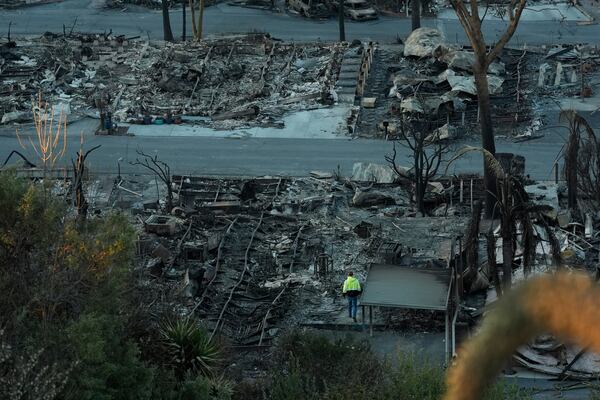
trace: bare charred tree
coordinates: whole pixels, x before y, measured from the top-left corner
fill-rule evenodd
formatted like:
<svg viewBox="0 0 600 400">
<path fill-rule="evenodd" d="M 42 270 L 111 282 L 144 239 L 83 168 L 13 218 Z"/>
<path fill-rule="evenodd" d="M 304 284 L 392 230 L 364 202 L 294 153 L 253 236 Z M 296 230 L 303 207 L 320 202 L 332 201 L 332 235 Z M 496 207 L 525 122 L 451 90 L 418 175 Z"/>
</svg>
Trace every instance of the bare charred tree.
<svg viewBox="0 0 600 400">
<path fill-rule="evenodd" d="M 411 0 L 411 15 L 412 29 L 413 31 L 420 28 L 421 26 L 421 0 Z"/>
<path fill-rule="evenodd" d="M 560 113 L 559 121 L 568 121 L 569 135 L 564 155 L 565 161 L 565 175 L 568 193 L 568 207 L 573 210 L 577 209 L 578 194 L 582 194 L 585 198 L 595 202 L 596 206 L 600 206 L 600 148 L 594 131 L 589 123 L 574 110 L 567 110 Z"/>
<path fill-rule="evenodd" d="M 170 212 L 173 207 L 173 195 L 172 178 L 169 165 L 158 159 L 158 153 L 152 156 L 140 150 L 136 150 L 136 153 L 141 157 L 137 157 L 135 162 L 131 163 L 131 165 L 139 165 L 154 173 L 156 177 L 162 181 L 166 187 L 167 191 L 165 210 L 166 212 Z"/>
<path fill-rule="evenodd" d="M 13 155 L 14 154 L 18 155 L 23 161 L 25 166 L 28 168 L 36 168 L 36 165 L 30 161 L 21 153 L 19 151 L 13 150 L 8 156 L 2 165 L 0 165 L 0 168 L 2 168 L 7 165 L 7 164 Z"/>
<path fill-rule="evenodd" d="M 164 40 L 167 41 L 173 42 L 174 40 L 173 34 L 171 28 L 169 13 L 169 5 L 168 0 L 161 0 L 163 27 Z"/>
<path fill-rule="evenodd" d="M 76 153 L 76 160 L 71 160 L 74 176 L 73 187 L 75 191 L 74 204 L 77 210 L 78 218 L 81 222 L 86 220 L 89 205 L 87 201 L 83 187 L 83 183 L 85 175 L 85 162 L 89 154 L 101 147 L 101 145 L 97 145 L 84 153 L 82 148 Z"/>
<path fill-rule="evenodd" d="M 395 141 L 391 155 L 385 155 L 385 160 L 399 177 L 411 180 L 414 186 L 414 197 L 417 208 L 423 217 L 426 215 L 425 204 L 425 197 L 427 186 L 430 181 L 437 173 L 444 157 L 449 151 L 447 145 L 438 141 L 433 141 L 429 136 L 430 129 L 419 128 L 412 122 L 408 122 L 403 120 L 400 124 L 400 133 L 398 142 L 411 151 L 412 165 L 412 170 L 408 174 L 404 171 L 402 171 L 396 162 L 397 153 Z"/>
<path fill-rule="evenodd" d="M 494 155 L 496 151 L 491 111 L 490 96 L 487 76 L 488 68 L 500 54 L 505 46 L 512 37 L 517 28 L 522 13 L 526 5 L 526 0 L 509 0 L 507 5 L 508 27 L 496 43 L 488 50 L 482 30 L 482 24 L 485 16 L 479 17 L 479 2 L 475 0 L 470 0 L 467 6 L 463 0 L 450 0 L 453 7 L 474 51 L 475 58 L 473 70 L 478 99 L 482 145 L 485 150 Z M 491 217 L 494 205 L 496 185 L 494 175 L 484 157 L 484 182 L 487 193 L 486 198 L 486 217 Z"/>
</svg>

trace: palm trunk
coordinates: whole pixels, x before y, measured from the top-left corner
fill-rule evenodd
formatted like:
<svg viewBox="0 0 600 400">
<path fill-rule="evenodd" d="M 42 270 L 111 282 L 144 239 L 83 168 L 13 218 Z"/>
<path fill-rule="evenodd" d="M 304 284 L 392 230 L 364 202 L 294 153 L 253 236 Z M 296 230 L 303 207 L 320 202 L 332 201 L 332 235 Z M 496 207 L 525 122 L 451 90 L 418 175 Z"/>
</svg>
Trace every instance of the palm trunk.
<svg viewBox="0 0 600 400">
<path fill-rule="evenodd" d="M 203 33 L 203 16 L 205 3 L 204 0 L 200 0 L 199 5 L 199 11 L 197 29 L 197 34 L 196 39 L 198 40 L 202 39 Z"/>
<path fill-rule="evenodd" d="M 512 282 L 512 267 L 514 256 L 515 247 L 514 245 L 516 229 L 515 220 L 515 215 L 512 214 L 511 209 L 514 198 L 513 196 L 514 188 L 511 183 L 510 178 L 504 178 L 501 183 L 502 185 L 500 190 L 502 209 L 501 224 L 500 226 L 502 241 L 503 271 L 502 284 L 503 291 L 510 289 Z"/>
<path fill-rule="evenodd" d="M 467 286 L 464 288 L 468 290 L 476 278 L 479 266 L 479 236 L 481 215 L 483 206 L 482 201 L 475 201 L 466 239 L 465 247 L 466 259 L 466 268 L 463 272 L 464 281 Z"/>
<path fill-rule="evenodd" d="M 169 12 L 167 0 L 162 0 L 161 2 L 162 8 L 163 26 L 164 40 L 166 41 L 170 41 L 170 42 L 174 41 L 170 23 Z"/>
<path fill-rule="evenodd" d="M 421 26 L 421 1 L 419 0 L 411 0 L 411 13 L 412 29 L 413 31 L 420 28 Z"/>
<path fill-rule="evenodd" d="M 416 178 L 417 184 L 416 191 L 416 195 L 417 209 L 421 214 L 424 218 L 426 215 L 425 211 L 424 198 L 426 190 L 425 184 L 426 186 L 425 180 L 423 175 L 429 171 L 424 171 L 424 157 L 423 152 L 425 151 L 423 147 L 419 145 L 420 150 L 418 152 L 417 157 L 418 161 L 415 169 L 417 174 Z"/>
<path fill-rule="evenodd" d="M 166 212 L 170 213 L 172 211 L 173 207 L 173 193 L 172 186 L 169 181 L 169 185 L 167 185 L 167 191 Z"/>
<path fill-rule="evenodd" d="M 512 282 L 512 265 L 514 257 L 513 239 L 511 229 L 510 227 L 512 226 L 511 221 L 504 220 L 501 227 L 502 233 L 502 244 L 503 266 L 502 287 L 503 291 L 510 289 Z"/>
<path fill-rule="evenodd" d="M 339 33 L 340 41 L 342 42 L 346 40 L 345 33 L 344 9 L 344 0 L 338 0 L 339 2 Z"/>
<path fill-rule="evenodd" d="M 571 123 L 571 130 L 566 151 L 565 152 L 565 175 L 567 187 L 567 192 L 568 208 L 574 211 L 577 207 L 577 200 L 578 178 L 577 174 L 578 168 L 577 156 L 579 151 L 579 135 L 575 126 Z"/>
<path fill-rule="evenodd" d="M 474 75 L 478 98 L 480 125 L 482 140 L 482 144 L 483 148 L 495 156 L 496 151 L 492 121 L 490 97 L 486 69 L 481 61 L 476 61 L 474 67 Z M 494 207 L 496 203 L 496 179 L 484 157 L 483 159 L 484 165 L 484 183 L 486 191 L 485 214 L 487 218 L 492 218 Z"/>
<path fill-rule="evenodd" d="M 182 0 L 182 41 L 186 41 L 186 1 L 188 0 Z"/>
</svg>

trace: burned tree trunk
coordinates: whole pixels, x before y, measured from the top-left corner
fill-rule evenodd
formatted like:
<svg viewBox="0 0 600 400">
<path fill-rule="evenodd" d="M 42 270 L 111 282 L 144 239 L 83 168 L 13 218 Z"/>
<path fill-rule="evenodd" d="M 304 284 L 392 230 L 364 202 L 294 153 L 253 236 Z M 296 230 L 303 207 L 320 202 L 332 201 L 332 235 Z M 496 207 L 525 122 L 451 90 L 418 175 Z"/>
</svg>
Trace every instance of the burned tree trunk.
<svg viewBox="0 0 600 400">
<path fill-rule="evenodd" d="M 182 0 L 182 41 L 186 41 L 186 4 L 187 0 Z"/>
<path fill-rule="evenodd" d="M 170 212 L 173 208 L 174 207 L 173 200 L 173 191 L 172 186 L 171 184 L 167 184 L 167 192 L 166 205 L 165 207 L 168 212 Z"/>
<path fill-rule="evenodd" d="M 568 145 L 565 154 L 565 174 L 567 189 L 568 208 L 572 210 L 577 209 L 577 199 L 578 177 L 578 164 L 579 142 L 578 133 L 570 133 Z"/>
<path fill-rule="evenodd" d="M 173 42 L 174 38 L 172 32 L 170 22 L 168 2 L 168 0 L 161 0 L 162 11 L 163 27 L 164 40 L 167 41 Z"/>
<path fill-rule="evenodd" d="M 415 154 L 416 161 L 414 165 L 415 167 L 415 200 L 417 207 L 418 212 L 423 216 L 426 216 L 425 203 L 425 197 L 427 181 L 425 183 L 426 177 L 422 174 L 430 172 L 428 171 L 424 171 L 424 148 L 423 143 L 418 143 L 418 149 L 417 154 Z"/>
<path fill-rule="evenodd" d="M 476 61 L 474 68 L 474 74 L 475 82 L 478 94 L 478 100 L 480 124 L 482 143 L 482 147 L 491 154 L 495 156 L 496 151 L 492 121 L 490 99 L 489 89 L 487 75 L 487 67 L 482 66 L 480 61 Z M 484 157 L 484 184 L 486 189 L 485 210 L 486 217 L 491 218 L 493 211 L 496 201 L 496 179 L 494 174 L 490 169 L 490 165 Z"/>
<path fill-rule="evenodd" d="M 481 216 L 483 205 L 481 201 L 475 201 L 472 216 L 468 230 L 466 240 L 465 253 L 466 251 L 466 269 L 464 272 L 464 280 L 466 284 L 470 286 L 476 277 L 479 261 L 479 235 Z M 467 291 L 470 288 L 466 287 Z"/>
<path fill-rule="evenodd" d="M 506 29 L 489 51 L 486 45 L 482 29 L 482 24 L 486 14 L 480 17 L 479 12 L 479 2 L 472 0 L 469 4 L 459 0 L 450 0 L 460 22 L 464 29 L 466 35 L 472 45 L 475 56 L 475 61 L 473 67 L 478 99 L 482 142 L 482 147 L 490 153 L 495 156 L 495 148 L 491 115 L 490 99 L 487 78 L 487 71 L 490 64 L 497 58 L 516 30 L 527 0 L 511 0 L 506 7 L 508 22 Z M 495 179 L 490 170 L 490 164 L 484 159 L 484 182 L 487 193 L 486 198 L 486 217 L 490 218 L 494 209 L 496 188 Z"/>
<path fill-rule="evenodd" d="M 85 196 L 83 185 L 85 174 L 85 162 L 89 154 L 100 147 L 102 145 L 98 145 L 84 153 L 82 148 L 76 155 L 76 161 L 72 161 L 74 175 L 73 186 L 75 193 L 74 204 L 77 210 L 78 220 L 83 223 L 87 218 L 88 208 L 89 205 Z"/>
<path fill-rule="evenodd" d="M 411 15 L 412 29 L 413 31 L 420 28 L 421 26 L 421 0 L 411 0 Z"/>
<path fill-rule="evenodd" d="M 505 216 L 503 216 L 501 226 L 502 248 L 503 265 L 502 284 L 503 290 L 506 290 L 510 288 L 512 284 L 512 267 L 514 256 L 514 249 L 513 245 L 514 235 L 512 221 L 507 221 Z"/>
<path fill-rule="evenodd" d="M 345 22 L 344 17 L 345 19 L 344 4 L 344 0 L 338 0 L 339 2 L 338 10 L 339 12 L 338 19 L 339 17 L 339 34 L 340 42 L 344 42 L 346 40 L 345 33 Z"/>
</svg>

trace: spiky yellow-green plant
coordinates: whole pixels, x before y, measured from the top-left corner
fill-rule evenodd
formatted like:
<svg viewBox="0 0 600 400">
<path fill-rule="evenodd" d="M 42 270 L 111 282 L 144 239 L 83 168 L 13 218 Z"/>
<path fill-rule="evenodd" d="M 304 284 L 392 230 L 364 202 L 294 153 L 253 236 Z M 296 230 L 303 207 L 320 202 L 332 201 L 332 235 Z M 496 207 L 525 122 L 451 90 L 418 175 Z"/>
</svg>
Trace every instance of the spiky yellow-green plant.
<svg viewBox="0 0 600 400">
<path fill-rule="evenodd" d="M 32 111 L 35 129 L 36 130 L 35 141 L 30 136 L 28 139 L 31 148 L 40 160 L 44 170 L 48 168 L 52 168 L 58 160 L 64 156 L 67 146 L 66 133 L 67 135 L 67 118 L 61 109 L 57 120 L 55 120 L 55 112 L 54 107 L 43 101 L 40 92 L 36 101 L 32 101 Z M 18 129 L 16 133 L 20 144 L 24 149 L 28 148 L 22 142 Z"/>
</svg>

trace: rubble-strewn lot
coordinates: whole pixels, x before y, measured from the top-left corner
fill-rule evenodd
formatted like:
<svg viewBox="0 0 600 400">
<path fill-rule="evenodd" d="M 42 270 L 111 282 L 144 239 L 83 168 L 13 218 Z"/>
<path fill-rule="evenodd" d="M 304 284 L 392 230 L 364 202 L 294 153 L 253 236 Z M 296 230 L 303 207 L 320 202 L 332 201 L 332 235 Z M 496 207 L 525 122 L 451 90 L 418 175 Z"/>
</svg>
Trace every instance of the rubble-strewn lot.
<svg viewBox="0 0 600 400">
<path fill-rule="evenodd" d="M 158 314 L 172 308 L 183 315 L 196 314 L 211 334 L 226 337 L 238 351 L 270 345 L 283 329 L 293 326 L 352 328 L 339 289 L 347 270 L 354 270 L 364 283 L 370 262 L 414 267 L 445 268 L 457 262 L 458 245 L 468 257 L 474 246 L 480 248 L 462 276 L 466 292 L 459 320 L 463 327 L 471 326 L 487 306 L 497 300 L 493 287 L 494 269 L 489 266 L 486 231 L 495 233 L 496 263 L 502 264 L 502 239 L 498 221 L 482 221 L 474 243 L 468 237 L 455 241 L 472 231 L 473 222 L 469 222 L 474 202 L 483 197 L 479 178 L 464 176 L 440 179 L 427 190 L 427 208 L 433 217 L 418 217 L 410 201 L 410 187 L 406 182 L 384 183 L 364 182 L 364 172 L 375 167 L 358 163 L 350 179 L 322 172 L 306 178 L 261 177 L 252 179 L 172 176 L 176 207 L 169 214 L 161 210 L 163 194 L 149 176 L 130 177 L 114 186 L 97 182 L 88 187 L 91 210 L 100 214 L 114 207 L 132 212 L 138 227 L 138 287 Z M 571 214 L 562 210 L 562 192 L 553 183 L 527 185 L 526 190 L 533 202 L 547 206 L 544 216 L 538 215 L 533 223 L 537 244 L 533 251 L 531 271 L 524 273 L 522 249 L 515 256 L 513 281 L 549 271 L 553 252 L 560 251 L 559 257 L 569 269 L 589 268 L 598 257 L 597 245 L 600 241 L 593 233 L 593 219 L 585 235 L 582 226 L 572 223 Z M 592 354 L 575 361 L 579 349 L 546 336 L 530 346 L 523 346 L 514 357 L 521 366 L 558 376 L 566 365 L 573 362 L 567 376 L 586 380 L 599 369 Z M 428 311 L 400 311 L 381 309 L 374 314 L 377 328 L 403 331 L 437 332 L 443 329 L 442 316 Z M 558 249 L 553 249 L 545 224 L 557 239 Z M 253 377 L 253 371 L 244 371 L 244 376 Z"/>
<path fill-rule="evenodd" d="M 183 316 L 194 314 L 212 335 L 227 339 L 236 353 L 271 345 L 281 332 L 291 327 L 306 326 L 330 329 L 361 329 L 347 316 L 346 305 L 341 297 L 340 286 L 347 271 L 354 270 L 362 283 L 366 281 L 369 265 L 375 263 L 413 268 L 453 269 L 463 291 L 452 291 L 452 301 L 460 305 L 457 320 L 463 335 L 473 334 L 476 323 L 488 307 L 497 300 L 497 284 L 504 275 L 505 209 L 498 220 L 480 220 L 480 201 L 484 196 L 481 178 L 474 176 L 436 177 L 428 186 L 425 198 L 427 217 L 419 216 L 411 199 L 412 186 L 408 177 L 395 175 L 388 166 L 356 163 L 351 178 L 332 173 L 315 171 L 305 178 L 264 177 L 250 178 L 226 178 L 175 175 L 171 177 L 174 208 L 167 212 L 164 189 L 149 175 L 130 176 L 118 181 L 92 181 L 86 185 L 90 213 L 99 216 L 118 208 L 130 214 L 137 230 L 137 254 L 135 284 L 142 303 L 158 316 L 174 311 Z M 530 210 L 526 218 L 517 214 L 510 242 L 514 242 L 510 272 L 513 283 L 554 271 L 559 262 L 566 269 L 592 271 L 596 269 L 599 251 L 597 203 L 581 202 L 579 211 L 565 210 L 565 186 L 550 182 L 536 183 L 523 177 L 523 165 L 514 159 L 507 170 L 520 175 L 522 209 Z M 514 358 L 520 366 L 550 375 L 584 379 L 592 379 L 600 370 L 596 355 L 580 353 L 581 349 L 548 336 L 544 336 L 518 350 Z M 442 316 L 432 311 L 400 311 L 382 308 L 374 312 L 374 326 L 378 329 L 402 331 L 437 332 L 442 331 Z M 262 371 L 245 367 L 247 359 L 240 355 L 238 365 L 244 377 L 254 377 Z M 56 192 L 69 196 L 69 185 L 55 185 Z"/>
<path fill-rule="evenodd" d="M 450 43 L 435 29 L 421 28 L 410 35 L 404 44 L 390 45 L 378 45 L 374 54 L 373 65 L 365 86 L 363 99 L 375 99 L 368 102 L 363 101 L 357 128 L 359 135 L 373 137 L 394 136 L 397 132 L 401 118 L 425 121 L 430 125 L 430 130 L 438 129 L 438 138 L 451 139 L 478 132 L 478 102 L 472 68 L 474 57 L 471 49 Z M 514 49 L 505 49 L 497 61 L 490 65 L 488 75 L 492 111 L 496 134 L 510 137 L 516 140 L 525 140 L 537 137 L 541 134 L 540 130 L 546 122 L 544 118 L 547 108 L 556 108 L 556 103 L 568 98 L 589 97 L 593 95 L 595 83 L 600 79 L 600 54 L 595 47 L 579 45 Z"/>
<path fill-rule="evenodd" d="M 445 267 L 449 261 L 451 240 L 466 228 L 467 218 L 452 214 L 468 209 L 467 205 L 454 204 L 445 217 L 417 218 L 409 203 L 409 196 L 405 187 L 394 184 L 377 184 L 332 178 L 330 174 L 319 173 L 312 177 L 292 179 L 269 177 L 250 179 L 173 176 L 176 207 L 169 214 L 157 210 L 158 194 L 153 180 L 147 176 L 131 178 L 113 187 L 97 183 L 90 185 L 89 197 L 92 209 L 101 210 L 117 207 L 133 212 L 139 228 L 138 253 L 141 288 L 157 308 L 173 307 L 183 314 L 196 313 L 211 332 L 222 334 L 238 347 L 268 345 L 281 329 L 294 325 L 349 324 L 339 286 L 348 270 L 352 269 L 364 280 L 369 262 L 396 262 Z M 441 192 L 433 186 L 428 193 L 428 203 L 433 208 L 451 194 L 452 188 Z M 392 316 L 383 316 L 390 325 L 401 323 Z M 429 313 L 423 319 L 429 321 Z"/>
<path fill-rule="evenodd" d="M 100 108 L 109 111 L 117 122 L 142 123 L 145 117 L 183 118 L 187 116 L 199 123 L 225 128 L 243 124 L 266 125 L 281 124 L 280 117 L 286 112 L 313 107 L 319 107 L 330 102 L 330 87 L 335 83 L 339 54 L 337 44 L 287 44 L 272 40 L 264 35 L 252 35 L 177 44 L 140 41 L 119 36 L 85 35 L 60 35 L 48 34 L 40 38 L 0 44 L 0 112 L 3 123 L 28 121 L 31 117 L 31 99 L 39 90 L 44 100 L 49 101 L 57 113 L 62 111 L 72 118 L 88 115 L 98 116 Z"/>
</svg>

